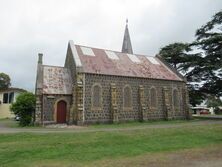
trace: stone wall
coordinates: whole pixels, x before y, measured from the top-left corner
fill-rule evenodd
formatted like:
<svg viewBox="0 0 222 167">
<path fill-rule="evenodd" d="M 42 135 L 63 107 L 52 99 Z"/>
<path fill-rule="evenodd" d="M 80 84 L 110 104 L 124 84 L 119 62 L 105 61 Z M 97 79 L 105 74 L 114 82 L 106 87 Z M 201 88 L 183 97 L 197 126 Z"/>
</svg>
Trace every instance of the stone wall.
<svg viewBox="0 0 222 167">
<path fill-rule="evenodd" d="M 166 119 L 166 111 L 165 102 L 167 99 L 167 108 L 168 106 L 167 115 L 167 119 L 186 119 L 186 104 L 183 104 L 188 100 L 183 98 L 183 94 L 186 89 L 185 82 L 175 81 L 159 80 L 129 77 L 111 76 L 91 74 L 85 74 L 84 85 L 84 115 L 85 123 L 106 122 L 112 122 L 113 116 L 111 110 L 111 84 L 115 84 L 116 90 L 117 112 L 119 121 L 137 120 L 141 120 L 141 110 L 140 99 L 141 99 L 139 91 L 140 86 L 142 86 L 144 95 L 143 96 L 144 105 L 143 103 L 143 120 Z M 101 109 L 96 109 L 92 107 L 91 99 L 92 93 L 92 86 L 96 84 L 100 84 L 102 88 L 102 105 Z M 123 89 L 126 85 L 130 85 L 132 92 L 132 108 L 127 108 L 127 109 L 123 107 Z M 157 107 L 151 108 L 150 105 L 150 91 L 151 87 L 155 89 L 157 94 Z M 175 108 L 173 105 L 173 100 L 172 93 L 174 89 L 178 89 L 179 99 L 179 106 Z M 167 98 L 164 97 L 164 90 L 168 91 Z"/>
<path fill-rule="evenodd" d="M 70 116 L 71 115 L 70 112 L 70 106 L 72 97 L 68 95 L 43 95 L 43 124 L 52 123 L 56 123 L 55 117 L 56 111 L 55 113 L 56 109 L 56 106 L 58 101 L 62 100 L 66 101 L 67 105 L 67 123 L 70 123 L 72 121 Z"/>
<path fill-rule="evenodd" d="M 71 76 L 73 85 L 73 89 L 72 100 L 70 106 L 70 117 L 69 122 L 72 123 L 76 123 L 77 112 L 76 109 L 76 97 L 77 91 L 76 93 L 77 87 L 77 73 L 76 69 L 77 70 L 73 56 L 70 44 L 68 46 L 66 57 L 64 68 L 65 67 L 71 70 Z"/>
</svg>

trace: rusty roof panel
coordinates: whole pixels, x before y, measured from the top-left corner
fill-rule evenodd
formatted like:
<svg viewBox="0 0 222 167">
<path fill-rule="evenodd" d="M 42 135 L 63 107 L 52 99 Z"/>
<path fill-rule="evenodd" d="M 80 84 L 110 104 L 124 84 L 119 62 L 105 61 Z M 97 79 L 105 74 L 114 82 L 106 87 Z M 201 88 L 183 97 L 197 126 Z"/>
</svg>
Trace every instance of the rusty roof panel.
<svg viewBox="0 0 222 167">
<path fill-rule="evenodd" d="M 103 49 L 91 48 L 95 56 L 84 56 L 84 55 L 81 49 L 81 46 L 77 45 L 75 45 L 76 49 L 81 61 L 83 68 L 83 72 L 88 73 L 98 74 L 111 75 L 121 76 L 138 77 L 157 79 L 172 80 L 183 81 L 183 79 L 181 78 L 165 65 L 161 60 L 156 57 L 155 58 L 150 56 L 148 57 L 151 57 L 152 62 L 146 57 L 148 56 L 140 55 L 135 55 L 138 60 L 134 61 L 125 53 L 118 52 L 112 51 L 113 52 L 117 55 L 119 59 L 111 59 L 107 56 L 106 52 L 107 51 Z"/>
<path fill-rule="evenodd" d="M 49 66 L 43 66 L 43 94 L 72 94 L 72 83 L 70 71 L 69 69 L 61 67 Z"/>
</svg>

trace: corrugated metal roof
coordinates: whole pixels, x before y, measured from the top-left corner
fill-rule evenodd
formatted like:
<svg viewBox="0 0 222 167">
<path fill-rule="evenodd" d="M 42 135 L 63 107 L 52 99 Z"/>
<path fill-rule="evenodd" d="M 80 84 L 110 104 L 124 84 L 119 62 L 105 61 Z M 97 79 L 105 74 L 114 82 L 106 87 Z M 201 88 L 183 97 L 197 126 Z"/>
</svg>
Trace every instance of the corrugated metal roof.
<svg viewBox="0 0 222 167">
<path fill-rule="evenodd" d="M 83 71 L 83 72 L 88 73 L 98 74 L 111 75 L 121 76 L 138 77 L 157 79 L 171 80 L 175 80 L 182 81 L 184 80 L 181 78 L 174 72 L 164 64 L 161 60 L 156 57 L 154 57 L 150 56 L 150 60 L 147 56 L 143 55 L 134 55 L 130 57 L 125 53 L 118 52 L 112 51 L 113 52 L 117 55 L 119 59 L 114 59 L 108 58 L 111 56 L 106 54 L 107 50 L 95 48 L 91 48 L 95 56 L 85 56 L 81 48 L 83 46 L 75 45 L 74 46 L 76 49 L 82 65 Z"/>
<path fill-rule="evenodd" d="M 66 68 L 53 66 L 45 66 L 44 64 L 43 69 L 43 94 L 72 94 L 72 83 L 70 70 Z"/>
</svg>

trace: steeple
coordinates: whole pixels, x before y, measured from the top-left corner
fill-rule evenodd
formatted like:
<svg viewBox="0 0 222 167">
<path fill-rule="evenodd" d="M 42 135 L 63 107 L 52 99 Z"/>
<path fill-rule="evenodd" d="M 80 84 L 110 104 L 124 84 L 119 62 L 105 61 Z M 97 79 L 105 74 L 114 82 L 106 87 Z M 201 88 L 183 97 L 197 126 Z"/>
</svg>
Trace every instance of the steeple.
<svg viewBox="0 0 222 167">
<path fill-rule="evenodd" d="M 126 19 L 126 25 L 124 35 L 122 47 L 122 52 L 124 53 L 133 54 L 133 53 L 130 37 L 128 27 L 128 19 Z"/>
</svg>

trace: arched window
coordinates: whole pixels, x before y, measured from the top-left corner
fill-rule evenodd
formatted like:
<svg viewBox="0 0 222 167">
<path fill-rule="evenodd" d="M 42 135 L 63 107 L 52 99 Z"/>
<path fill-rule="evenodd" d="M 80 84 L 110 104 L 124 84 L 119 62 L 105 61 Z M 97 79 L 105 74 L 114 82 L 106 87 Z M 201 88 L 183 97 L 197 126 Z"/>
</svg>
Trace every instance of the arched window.
<svg viewBox="0 0 222 167">
<path fill-rule="evenodd" d="M 124 108 L 130 108 L 132 105 L 132 93 L 131 89 L 129 85 L 128 85 L 124 87 L 123 92 L 123 104 Z"/>
<path fill-rule="evenodd" d="M 100 85 L 99 84 L 95 84 L 94 86 L 93 84 L 92 91 L 92 98 L 91 96 L 92 100 L 92 107 L 99 108 L 101 107 L 102 103 L 102 96 L 101 98 L 102 94 L 102 89 Z"/>
<path fill-rule="evenodd" d="M 173 91 L 173 105 L 175 108 L 179 107 L 179 96 L 178 91 L 179 90 L 175 89 Z"/>
<path fill-rule="evenodd" d="M 153 109 L 154 108 L 157 106 L 156 96 L 157 98 L 156 94 L 156 90 L 153 86 L 150 90 L 150 105 Z"/>
</svg>

